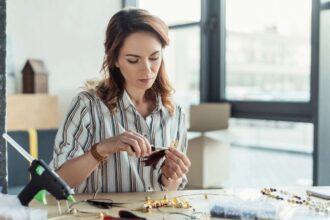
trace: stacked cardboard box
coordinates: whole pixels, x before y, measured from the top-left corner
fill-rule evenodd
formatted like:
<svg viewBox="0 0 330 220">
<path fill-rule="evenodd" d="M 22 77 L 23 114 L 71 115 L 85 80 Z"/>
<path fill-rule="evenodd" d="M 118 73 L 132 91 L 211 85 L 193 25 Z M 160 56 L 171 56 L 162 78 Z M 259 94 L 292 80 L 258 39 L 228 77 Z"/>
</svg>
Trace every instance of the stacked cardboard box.
<svg viewBox="0 0 330 220">
<path fill-rule="evenodd" d="M 192 165 L 188 174 L 188 187 L 193 188 L 221 188 L 222 182 L 228 178 L 229 146 L 229 142 L 219 139 L 214 131 L 219 131 L 227 129 L 230 116 L 230 105 L 226 103 L 213 104 L 207 103 L 196 105 L 197 106 L 191 106 L 190 113 L 190 130 L 188 137 L 190 136 L 189 141 L 187 154 L 191 161 Z"/>
</svg>

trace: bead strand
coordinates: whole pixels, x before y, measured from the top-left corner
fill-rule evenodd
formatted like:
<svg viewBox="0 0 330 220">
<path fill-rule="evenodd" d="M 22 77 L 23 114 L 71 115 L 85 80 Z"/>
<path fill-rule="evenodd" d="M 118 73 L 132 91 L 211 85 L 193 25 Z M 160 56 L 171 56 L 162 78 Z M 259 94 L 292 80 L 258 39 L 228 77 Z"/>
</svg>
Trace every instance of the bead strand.
<svg viewBox="0 0 330 220">
<path fill-rule="evenodd" d="M 308 209 L 316 212 L 317 213 L 322 213 L 326 215 L 330 214 L 330 202 L 322 202 L 314 201 L 312 200 L 310 195 L 307 195 L 307 199 L 303 199 L 302 197 L 284 190 L 278 190 L 274 188 L 264 188 L 261 190 L 261 194 L 273 199 L 284 201 L 285 201 L 291 204 L 295 204 L 304 206 L 308 207 Z"/>
</svg>

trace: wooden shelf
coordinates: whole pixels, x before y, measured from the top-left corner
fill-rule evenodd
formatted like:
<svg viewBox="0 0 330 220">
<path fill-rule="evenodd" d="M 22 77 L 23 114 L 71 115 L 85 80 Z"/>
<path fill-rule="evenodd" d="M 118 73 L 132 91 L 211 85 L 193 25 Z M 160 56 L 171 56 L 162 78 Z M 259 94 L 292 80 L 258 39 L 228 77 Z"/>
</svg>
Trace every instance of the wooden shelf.
<svg viewBox="0 0 330 220">
<path fill-rule="evenodd" d="M 7 96 L 7 107 L 6 111 L 7 117 L 7 130 L 26 130 L 30 128 L 43 129 L 58 128 L 59 124 L 59 110 L 58 97 L 56 96 L 44 94 L 19 94 L 15 95 L 11 95 Z"/>
</svg>

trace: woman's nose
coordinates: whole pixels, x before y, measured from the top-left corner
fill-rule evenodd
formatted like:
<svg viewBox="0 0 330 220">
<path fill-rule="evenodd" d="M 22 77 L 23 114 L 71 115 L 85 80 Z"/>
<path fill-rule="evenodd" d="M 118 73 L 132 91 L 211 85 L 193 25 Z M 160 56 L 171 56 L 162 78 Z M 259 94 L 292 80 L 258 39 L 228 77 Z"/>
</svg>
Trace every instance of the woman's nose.
<svg viewBox="0 0 330 220">
<path fill-rule="evenodd" d="M 149 61 L 145 61 L 145 63 L 144 61 L 142 65 L 144 65 L 142 67 L 143 71 L 147 71 L 145 72 L 150 73 L 151 71 L 151 63 Z"/>
</svg>

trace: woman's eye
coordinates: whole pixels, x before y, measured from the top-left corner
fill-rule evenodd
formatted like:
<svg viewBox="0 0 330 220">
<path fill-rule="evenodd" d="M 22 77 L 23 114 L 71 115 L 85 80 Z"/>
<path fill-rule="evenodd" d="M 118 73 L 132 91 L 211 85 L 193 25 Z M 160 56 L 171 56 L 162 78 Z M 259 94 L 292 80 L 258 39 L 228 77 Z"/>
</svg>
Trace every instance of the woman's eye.
<svg viewBox="0 0 330 220">
<path fill-rule="evenodd" d="M 155 61 L 159 59 L 159 57 L 153 57 L 148 59 L 151 59 L 149 60 Z"/>
<path fill-rule="evenodd" d="M 127 60 L 128 62 L 132 64 L 135 64 L 139 61 L 137 60 Z"/>
</svg>

